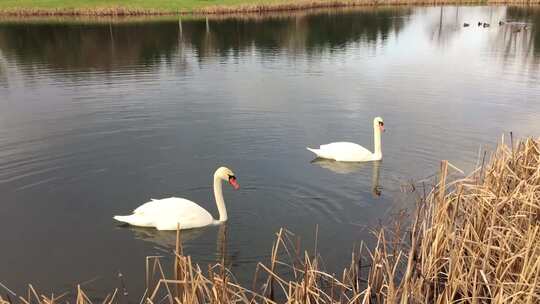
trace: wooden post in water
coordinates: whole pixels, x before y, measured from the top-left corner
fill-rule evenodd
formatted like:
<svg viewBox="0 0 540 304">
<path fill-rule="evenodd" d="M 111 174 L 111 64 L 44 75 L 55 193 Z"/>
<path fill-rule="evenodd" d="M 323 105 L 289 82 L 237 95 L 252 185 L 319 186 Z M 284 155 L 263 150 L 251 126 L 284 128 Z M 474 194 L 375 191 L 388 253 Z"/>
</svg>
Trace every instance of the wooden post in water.
<svg viewBox="0 0 540 304">
<path fill-rule="evenodd" d="M 179 19 L 179 36 L 182 37 L 183 35 L 182 22 L 180 17 Z"/>
<path fill-rule="evenodd" d="M 109 21 L 109 28 L 110 38 L 111 48 L 111 52 L 115 53 L 114 52 L 114 39 L 112 25 Z"/>
</svg>

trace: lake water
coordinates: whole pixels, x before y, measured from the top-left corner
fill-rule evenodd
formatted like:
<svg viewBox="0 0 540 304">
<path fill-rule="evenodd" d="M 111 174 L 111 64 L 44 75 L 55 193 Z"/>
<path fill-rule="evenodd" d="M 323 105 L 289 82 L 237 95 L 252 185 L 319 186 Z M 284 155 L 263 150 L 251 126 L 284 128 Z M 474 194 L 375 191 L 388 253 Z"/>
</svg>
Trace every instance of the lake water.
<svg viewBox="0 0 540 304">
<path fill-rule="evenodd" d="M 454 7 L 448 6 L 333 10 L 237 17 L 165 19 L 52 19 L 8 20 L 0 21 L 0 282 L 20 293 L 29 282 L 45 293 L 66 291 L 79 282 L 96 279 L 85 286 L 90 293 L 103 294 L 118 286 L 117 271 L 123 272 L 130 295 L 136 300 L 144 290 L 144 259 L 150 255 L 168 255 L 174 245 L 174 233 L 124 227 L 113 222 L 112 215 L 125 214 L 151 198 L 178 196 L 193 199 L 217 217 L 211 186 L 213 171 L 222 164 L 234 169 L 242 188 L 238 191 L 224 190 L 230 219 L 226 226 L 184 232 L 184 250 L 203 266 L 220 258 L 225 245 L 226 259 L 240 280 L 248 280 L 257 261 L 267 261 L 276 230 L 283 226 L 299 235 L 307 248 L 312 248 L 318 224 L 318 247 L 328 268 L 337 270 L 348 262 L 353 246 L 369 236 L 369 229 L 411 203 L 412 195 L 401 192 L 400 184 L 428 177 L 437 171 L 442 158 L 469 172 L 476 164 L 480 148 L 493 147 L 502 133 L 512 131 L 518 136 L 540 135 L 540 7 Z M 372 149 L 372 118 L 383 116 L 387 130 L 383 137 L 383 162 L 354 165 L 315 161 L 305 147 L 341 140 L 354 141 Z M 479 21 L 491 23 L 490 27 L 477 27 Z M 499 19 L 516 22 L 499 26 Z M 226 244 L 220 235 L 226 229 Z"/>
</svg>

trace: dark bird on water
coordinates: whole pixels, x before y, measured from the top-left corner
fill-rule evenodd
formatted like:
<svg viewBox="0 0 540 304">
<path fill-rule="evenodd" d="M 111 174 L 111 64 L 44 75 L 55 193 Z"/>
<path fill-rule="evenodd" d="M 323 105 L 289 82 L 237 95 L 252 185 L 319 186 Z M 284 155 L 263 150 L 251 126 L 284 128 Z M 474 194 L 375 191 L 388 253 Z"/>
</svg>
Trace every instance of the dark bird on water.
<svg viewBox="0 0 540 304">
<path fill-rule="evenodd" d="M 486 28 L 484 27 L 488 27 L 491 25 L 487 23 L 483 23 L 483 27 Z"/>
<path fill-rule="evenodd" d="M 505 22 L 501 21 L 499 21 L 499 26 L 503 25 Z"/>
<path fill-rule="evenodd" d="M 464 23 L 463 26 L 465 27 L 469 27 L 470 24 L 466 23 Z"/>
<path fill-rule="evenodd" d="M 482 24 L 482 22 L 478 22 L 478 26 L 481 26 Z"/>
</svg>

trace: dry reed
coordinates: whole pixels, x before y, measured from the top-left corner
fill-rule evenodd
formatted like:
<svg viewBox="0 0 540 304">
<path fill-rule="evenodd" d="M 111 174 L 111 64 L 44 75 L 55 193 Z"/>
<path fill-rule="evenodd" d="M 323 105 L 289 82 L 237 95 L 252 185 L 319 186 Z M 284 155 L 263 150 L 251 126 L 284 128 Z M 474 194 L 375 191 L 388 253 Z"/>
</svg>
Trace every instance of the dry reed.
<svg viewBox="0 0 540 304">
<path fill-rule="evenodd" d="M 258 263 L 251 290 L 237 283 L 223 260 L 204 271 L 183 253 L 178 231 L 174 265 L 174 277 L 167 280 L 159 257 L 147 257 L 147 289 L 141 302 L 150 304 L 167 302 L 171 304 L 194 303 L 525 303 L 540 303 L 540 140 L 527 138 L 514 145 L 500 145 L 487 165 L 483 164 L 465 179 L 449 181 L 448 172 L 453 166 L 443 160 L 438 181 L 431 192 L 419 199 L 415 219 L 405 232 L 399 222 L 392 228 L 383 228 L 376 232 L 377 243 L 372 250 L 362 245 L 360 251 L 352 254 L 351 264 L 338 274 L 324 272 L 318 252 L 301 252 L 298 239 L 291 233 L 283 229 L 278 232 L 269 263 Z M 40 296 L 30 284 L 27 297 L 0 297 L 0 304 L 15 303 L 55 304 L 65 296 Z M 76 295 L 77 304 L 92 303 L 79 286 Z M 119 292 L 116 290 L 102 302 L 108 304 L 119 303 Z"/>
<path fill-rule="evenodd" d="M 411 241 L 412 245 L 408 253 L 408 263 L 399 293 L 401 303 L 455 303 L 540 303 L 540 141 L 529 138 L 507 147 L 502 141 L 488 165 L 479 167 L 467 178 L 450 183 L 446 182 L 448 162 L 442 162 L 440 182 L 418 209 L 417 220 L 413 226 Z"/>
</svg>

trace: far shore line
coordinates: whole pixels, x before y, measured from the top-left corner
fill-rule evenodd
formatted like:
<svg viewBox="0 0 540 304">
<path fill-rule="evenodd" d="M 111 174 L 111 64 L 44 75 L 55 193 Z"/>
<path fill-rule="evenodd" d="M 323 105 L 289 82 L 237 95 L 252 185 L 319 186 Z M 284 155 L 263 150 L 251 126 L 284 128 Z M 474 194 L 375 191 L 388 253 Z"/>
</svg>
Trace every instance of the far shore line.
<svg viewBox="0 0 540 304">
<path fill-rule="evenodd" d="M 518 0 L 425 0 L 312 0 L 302 0 L 298 1 L 290 0 L 285 1 L 262 3 L 245 4 L 196 6 L 189 8 L 148 8 L 132 6 L 102 6 L 78 8 L 74 7 L 45 8 L 41 7 L 0 7 L 0 16 L 17 17 L 62 16 L 169 16 L 196 15 L 226 15 L 247 13 L 254 14 L 261 13 L 295 11 L 330 8 L 363 7 L 396 6 L 419 5 L 423 6 L 430 5 L 540 5 L 540 0 L 532 0 L 528 1 Z"/>
</svg>

